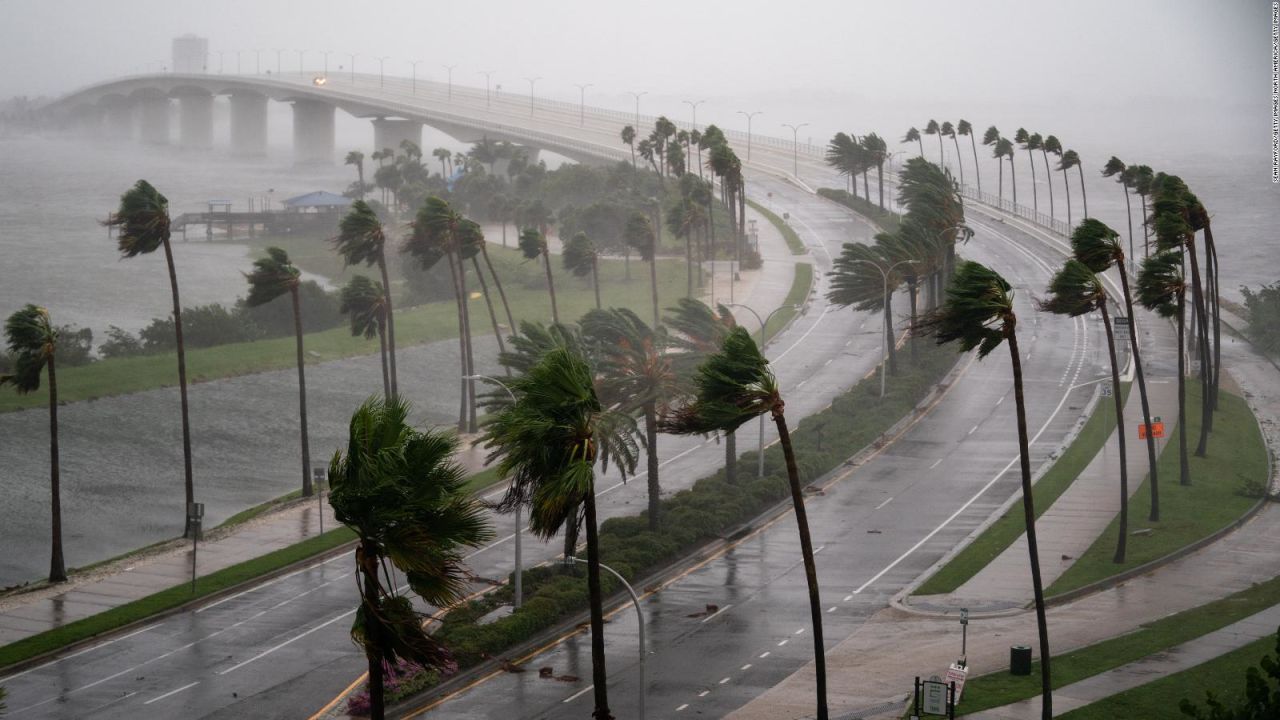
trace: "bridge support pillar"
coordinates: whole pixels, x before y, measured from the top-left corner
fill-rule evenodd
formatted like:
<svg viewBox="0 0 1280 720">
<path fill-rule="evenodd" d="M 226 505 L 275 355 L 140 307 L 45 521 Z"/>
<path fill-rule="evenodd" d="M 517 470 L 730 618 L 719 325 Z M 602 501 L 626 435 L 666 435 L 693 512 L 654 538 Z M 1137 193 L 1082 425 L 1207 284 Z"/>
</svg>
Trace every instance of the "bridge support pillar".
<svg viewBox="0 0 1280 720">
<path fill-rule="evenodd" d="M 524 145 L 517 145 L 516 150 L 524 159 L 526 165 L 537 165 L 539 158 L 540 148 Z M 508 171 L 510 167 L 510 158 L 499 158 L 494 164 L 493 173 L 500 175 L 509 175 Z"/>
<path fill-rule="evenodd" d="M 180 143 L 184 148 L 205 149 L 212 146 L 213 126 L 213 95 L 189 94 L 179 97 Z"/>
<path fill-rule="evenodd" d="M 106 104 L 103 109 L 103 119 L 102 130 L 105 137 L 112 140 L 130 140 L 133 136 L 134 119 L 132 103 L 123 101 Z"/>
<path fill-rule="evenodd" d="M 399 153 L 402 141 L 407 140 L 412 142 L 420 147 L 422 142 L 422 133 L 423 123 L 414 120 L 377 118 L 372 121 L 374 132 L 374 148 L 378 151 L 389 147 Z"/>
<path fill-rule="evenodd" d="M 327 103 L 310 100 L 293 100 L 293 113 L 294 155 L 296 164 L 332 164 L 334 160 L 335 137 L 334 132 L 335 106 Z"/>
<path fill-rule="evenodd" d="M 266 154 L 267 144 L 267 96 L 254 93 L 239 93 L 230 96 L 230 132 L 231 152 L 236 155 L 249 156 L 260 156 Z"/>
<path fill-rule="evenodd" d="M 170 141 L 170 99 L 166 97 L 148 97 L 137 102 L 139 135 L 140 140 L 145 143 L 161 145 L 167 145 Z"/>
</svg>

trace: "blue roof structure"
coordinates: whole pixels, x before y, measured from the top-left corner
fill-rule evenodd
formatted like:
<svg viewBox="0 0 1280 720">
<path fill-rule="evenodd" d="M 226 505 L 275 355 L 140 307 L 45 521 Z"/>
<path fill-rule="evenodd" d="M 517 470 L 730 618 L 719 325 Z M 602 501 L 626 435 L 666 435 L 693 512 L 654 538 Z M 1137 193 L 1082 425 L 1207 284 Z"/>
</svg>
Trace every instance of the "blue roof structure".
<svg viewBox="0 0 1280 720">
<path fill-rule="evenodd" d="M 285 207 L 294 209 L 315 208 L 337 208 L 351 206 L 352 200 L 343 196 L 323 191 L 316 191 L 282 201 Z"/>
</svg>

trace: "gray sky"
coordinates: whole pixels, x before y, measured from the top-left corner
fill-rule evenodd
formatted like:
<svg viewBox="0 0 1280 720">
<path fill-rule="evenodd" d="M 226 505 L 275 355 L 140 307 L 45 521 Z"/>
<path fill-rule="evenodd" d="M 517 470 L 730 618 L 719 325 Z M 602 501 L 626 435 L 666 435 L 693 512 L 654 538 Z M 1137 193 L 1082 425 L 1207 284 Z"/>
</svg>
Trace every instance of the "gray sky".
<svg viewBox="0 0 1280 720">
<path fill-rule="evenodd" d="M 167 63 L 171 37 L 189 32 L 205 36 L 231 67 L 235 49 L 286 48 L 284 68 L 296 67 L 298 48 L 360 53 L 357 69 L 375 69 L 375 56 L 387 55 L 387 71 L 408 75 L 407 59 L 421 59 L 420 76 L 443 79 L 442 63 L 456 63 L 455 82 L 483 84 L 479 70 L 492 70 L 505 90 L 527 92 L 526 76 L 540 76 L 538 94 L 577 100 L 574 83 L 593 83 L 588 98 L 591 103 L 630 109 L 628 90 L 647 90 L 645 111 L 685 114 L 684 98 L 707 98 L 698 120 L 741 125 L 738 109 L 763 109 L 756 131 L 781 135 L 781 122 L 806 122 L 819 141 L 837 129 L 893 135 L 932 116 L 1033 127 L 1052 122 L 1059 135 L 1096 128 L 1100 115 L 1121 140 L 1140 141 L 1155 135 L 1194 137 L 1212 120 L 1218 133 L 1265 127 L 1271 3 L 1264 0 L 1132 0 L 908 2 L 829 0 L 702 2 L 667 0 L 622 3 L 604 0 L 430 2 L 399 0 L 285 2 L 271 0 L 0 0 L 0 96 L 58 94 L 80 85 L 133 71 L 145 63 Z M 264 52 L 263 67 L 275 67 L 275 52 Z M 321 62 L 313 51 L 307 65 Z"/>
</svg>

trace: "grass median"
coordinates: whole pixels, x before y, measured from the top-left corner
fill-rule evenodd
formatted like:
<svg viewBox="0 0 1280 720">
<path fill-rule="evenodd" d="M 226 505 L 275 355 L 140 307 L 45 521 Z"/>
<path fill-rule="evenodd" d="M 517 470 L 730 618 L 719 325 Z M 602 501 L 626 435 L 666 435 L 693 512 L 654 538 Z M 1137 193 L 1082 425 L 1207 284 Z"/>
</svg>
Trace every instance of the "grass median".
<svg viewBox="0 0 1280 720">
<path fill-rule="evenodd" d="M 1020 503 L 1015 504 L 918 588 L 913 594 L 918 596 L 951 593 L 963 585 L 1008 548 L 1025 533 L 1026 527 Z M 1078 476 L 1093 460 L 1109 439 L 1116 426 L 1116 417 L 1113 402 L 1100 400 L 1080 433 L 1046 473 L 1033 486 L 1033 496 L 1038 517 L 1047 511 L 1054 501 L 1066 491 Z M 1127 401 L 1129 385 L 1124 384 L 1122 391 Z"/>
<path fill-rule="evenodd" d="M 807 251 L 804 244 L 793 228 L 779 216 L 763 206 L 752 200 L 748 199 L 747 204 L 766 218 L 782 235 L 788 247 L 793 255 L 804 255 Z"/>
<path fill-rule="evenodd" d="M 813 281 L 813 266 L 806 263 L 796 263 L 791 287 L 783 303 L 782 309 L 777 310 L 768 320 L 764 334 L 766 342 L 780 332 L 799 312 L 810 293 Z"/>
</svg>

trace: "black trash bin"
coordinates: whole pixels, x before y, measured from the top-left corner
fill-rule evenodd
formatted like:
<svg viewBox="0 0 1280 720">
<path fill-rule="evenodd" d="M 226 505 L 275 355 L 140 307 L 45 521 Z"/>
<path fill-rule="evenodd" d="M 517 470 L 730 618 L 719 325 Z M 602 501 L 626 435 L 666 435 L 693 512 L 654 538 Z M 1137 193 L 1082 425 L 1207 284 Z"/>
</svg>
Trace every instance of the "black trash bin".
<svg viewBox="0 0 1280 720">
<path fill-rule="evenodd" d="M 1032 652 L 1030 646 L 1019 645 L 1010 647 L 1010 674 L 1016 676 L 1025 676 L 1030 675 L 1031 671 L 1032 657 Z"/>
</svg>

